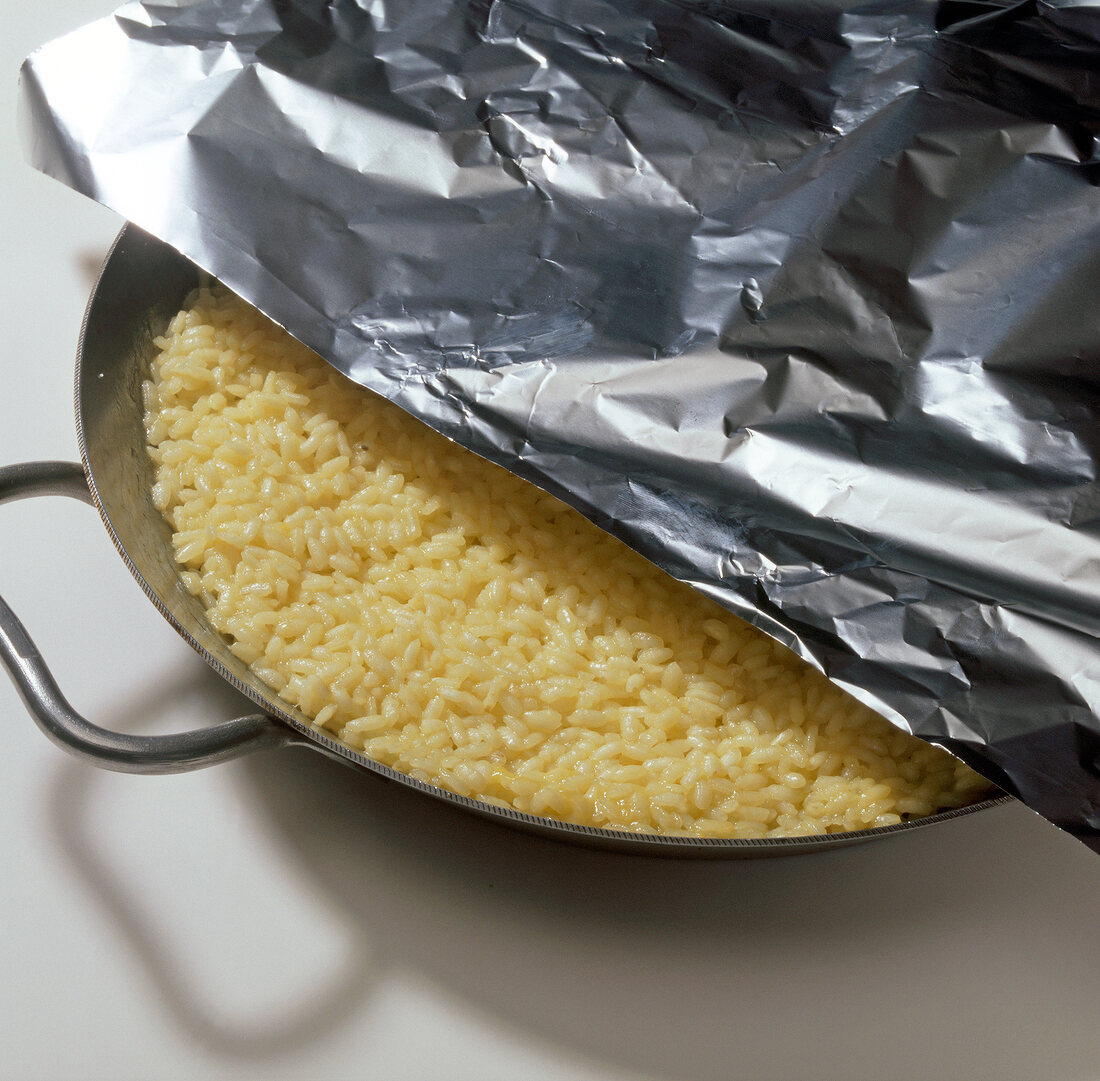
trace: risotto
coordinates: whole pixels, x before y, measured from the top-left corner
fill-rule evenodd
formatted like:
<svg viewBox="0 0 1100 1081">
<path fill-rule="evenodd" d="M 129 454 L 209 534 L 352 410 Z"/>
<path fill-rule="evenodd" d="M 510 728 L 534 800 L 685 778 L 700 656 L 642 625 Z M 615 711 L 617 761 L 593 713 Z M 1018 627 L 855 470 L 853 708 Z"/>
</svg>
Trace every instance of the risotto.
<svg viewBox="0 0 1100 1081">
<path fill-rule="evenodd" d="M 556 499 L 445 439 L 385 400 L 353 384 L 234 295 L 217 287 L 195 293 L 158 343 L 144 402 L 149 449 L 156 467 L 155 501 L 171 525 L 181 573 L 231 647 L 277 694 L 356 751 L 409 775 L 463 795 L 541 816 L 620 830 L 711 837 L 804 835 L 881 826 L 972 802 L 990 786 L 952 756 L 896 729 L 774 641 L 661 571 Z"/>
</svg>

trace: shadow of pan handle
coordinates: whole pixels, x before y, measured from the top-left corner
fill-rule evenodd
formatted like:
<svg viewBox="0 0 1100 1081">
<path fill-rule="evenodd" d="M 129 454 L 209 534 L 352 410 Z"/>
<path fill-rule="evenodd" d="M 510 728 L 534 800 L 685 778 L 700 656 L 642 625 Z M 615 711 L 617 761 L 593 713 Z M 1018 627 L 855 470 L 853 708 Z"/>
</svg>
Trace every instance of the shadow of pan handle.
<svg viewBox="0 0 1100 1081">
<path fill-rule="evenodd" d="M 92 724 L 72 708 L 57 685 L 30 635 L 6 602 L 0 596 L 0 657 L 30 714 L 47 737 L 73 755 L 102 768 L 135 774 L 166 774 L 190 771 L 257 751 L 281 747 L 294 741 L 293 735 L 282 724 L 263 714 L 249 715 L 202 729 L 169 735 L 143 736 L 116 733 Z M 60 462 L 32 462 L 0 467 L 0 503 L 41 495 L 63 495 L 93 503 L 84 472 L 79 464 Z"/>
</svg>

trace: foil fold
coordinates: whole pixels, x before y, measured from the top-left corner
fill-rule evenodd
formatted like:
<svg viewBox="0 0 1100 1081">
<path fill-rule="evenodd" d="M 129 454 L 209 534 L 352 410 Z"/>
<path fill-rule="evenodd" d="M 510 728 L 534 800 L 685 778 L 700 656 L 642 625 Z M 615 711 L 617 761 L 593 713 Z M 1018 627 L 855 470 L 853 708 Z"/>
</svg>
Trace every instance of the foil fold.
<svg viewBox="0 0 1100 1081">
<path fill-rule="evenodd" d="M 31 162 L 183 251 L 348 374 L 467 446 L 560 496 L 668 571 L 777 637 L 896 724 L 947 748 L 1050 820 L 1100 851 L 1100 489 L 1097 484 L 1100 242 L 1100 12 L 1086 2 L 755 0 L 549 0 L 536 6 L 513 0 L 201 0 L 196 3 L 135 3 L 35 53 L 24 67 L 22 97 Z"/>
</svg>

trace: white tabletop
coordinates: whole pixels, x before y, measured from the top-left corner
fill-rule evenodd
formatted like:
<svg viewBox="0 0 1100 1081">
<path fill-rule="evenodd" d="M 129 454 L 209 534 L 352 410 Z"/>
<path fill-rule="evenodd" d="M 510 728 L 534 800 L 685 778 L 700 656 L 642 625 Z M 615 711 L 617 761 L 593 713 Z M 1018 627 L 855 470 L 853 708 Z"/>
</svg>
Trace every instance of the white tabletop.
<svg viewBox="0 0 1100 1081">
<path fill-rule="evenodd" d="M 926 1081 L 939 1078 L 1074 1081 L 1100 1078 L 1100 858 L 1015 805 L 898 839 L 821 856 L 743 863 L 658 860 L 598 853 L 525 837 L 387 786 L 302 750 L 278 752 L 176 778 L 111 775 L 72 761 L 37 732 L 12 687 L 0 677 L 0 714 L 8 740 L 1 759 L 0 1078 L 4 1081 L 235 1079 L 526 1081 Z M 126 572 L 92 509 L 61 499 L 37 499 L 0 508 L 0 589 L 33 632 L 73 705 L 101 724 L 132 731 L 168 731 L 252 711 L 165 624 Z M 120 224 L 114 216 L 23 165 L 13 119 L 18 64 L 29 50 L 112 9 L 104 0 L 4 1 L 1 79 L 3 303 L 0 307 L 0 463 L 78 456 L 71 404 L 73 353 L 94 268 Z"/>
</svg>

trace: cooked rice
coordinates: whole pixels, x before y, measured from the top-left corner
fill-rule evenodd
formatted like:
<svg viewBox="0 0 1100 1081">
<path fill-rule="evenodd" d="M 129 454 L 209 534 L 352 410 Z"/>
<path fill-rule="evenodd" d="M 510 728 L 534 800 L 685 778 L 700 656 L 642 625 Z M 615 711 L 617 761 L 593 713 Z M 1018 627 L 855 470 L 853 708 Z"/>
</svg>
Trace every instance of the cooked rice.
<svg viewBox="0 0 1100 1081">
<path fill-rule="evenodd" d="M 800 835 L 882 826 L 974 801 L 988 784 L 951 756 L 894 728 L 765 635 L 671 578 L 553 497 L 449 442 L 390 403 L 350 382 L 235 296 L 219 288 L 194 295 L 163 336 L 145 391 L 147 436 L 156 469 L 155 501 L 170 523 L 184 579 L 238 655 L 279 695 L 354 749 L 425 782 L 520 811 L 599 827 L 712 837 Z"/>
</svg>

